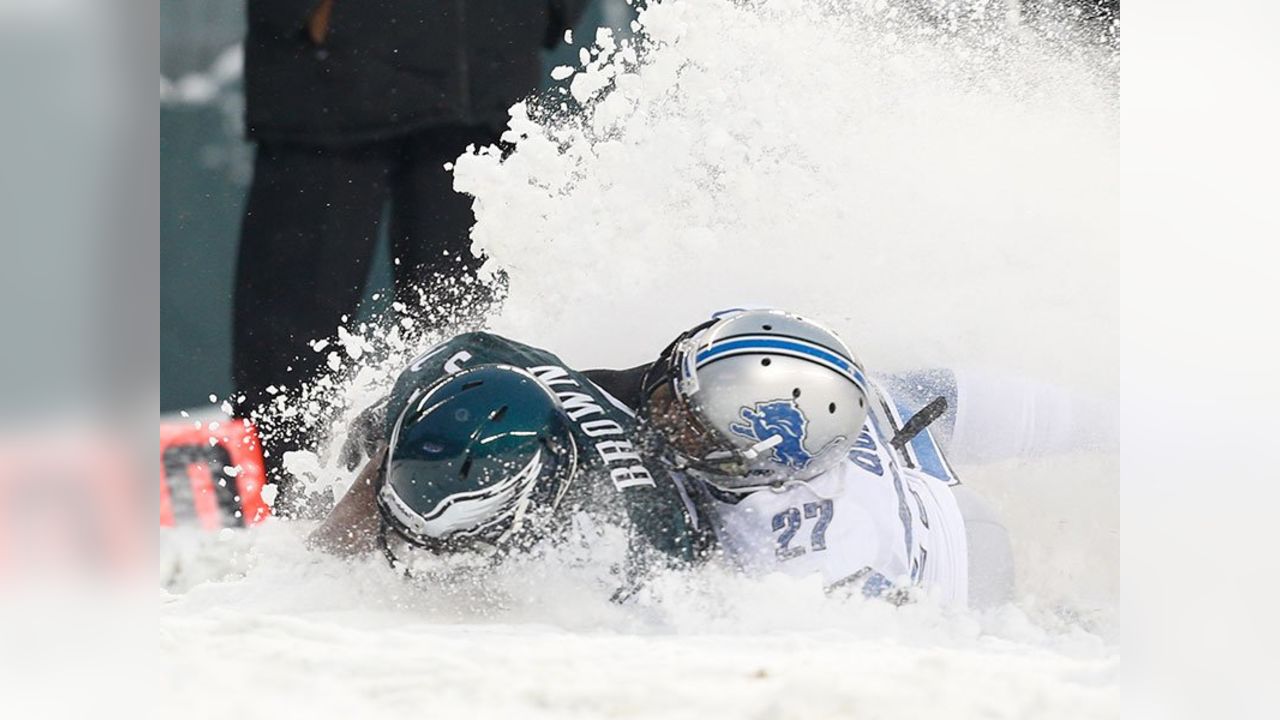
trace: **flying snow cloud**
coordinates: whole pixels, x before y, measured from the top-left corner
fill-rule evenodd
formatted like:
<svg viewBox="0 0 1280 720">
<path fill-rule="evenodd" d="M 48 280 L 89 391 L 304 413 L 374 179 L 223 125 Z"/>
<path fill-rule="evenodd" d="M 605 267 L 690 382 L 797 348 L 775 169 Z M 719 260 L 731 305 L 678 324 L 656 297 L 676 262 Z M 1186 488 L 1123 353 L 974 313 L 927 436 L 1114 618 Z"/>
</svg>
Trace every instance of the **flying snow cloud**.
<svg viewBox="0 0 1280 720">
<path fill-rule="evenodd" d="M 475 196 L 474 245 L 510 276 L 510 296 L 496 328 L 561 352 L 572 365 L 633 364 L 649 360 L 673 335 L 720 308 L 769 304 L 807 313 L 836 327 L 873 368 L 965 363 L 997 365 L 1061 381 L 1108 381 L 1113 367 L 1109 253 L 1117 213 L 1115 99 L 1109 56 L 1069 51 L 995 16 L 939 24 L 875 3 L 705 1 L 652 3 L 640 12 L 629 39 L 601 30 L 578 68 L 557 68 L 558 93 L 513 108 L 507 139 L 516 146 L 508 158 L 486 148 L 457 161 L 456 188 Z"/>
</svg>

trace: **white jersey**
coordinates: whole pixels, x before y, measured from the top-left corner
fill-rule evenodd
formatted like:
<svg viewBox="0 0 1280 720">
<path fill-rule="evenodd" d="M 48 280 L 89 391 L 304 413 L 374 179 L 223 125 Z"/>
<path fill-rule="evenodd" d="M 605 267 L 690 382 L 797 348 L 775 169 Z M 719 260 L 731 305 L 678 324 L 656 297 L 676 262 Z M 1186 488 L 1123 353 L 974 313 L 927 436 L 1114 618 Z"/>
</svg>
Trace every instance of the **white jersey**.
<svg viewBox="0 0 1280 720">
<path fill-rule="evenodd" d="M 887 442 L 903 421 L 898 408 L 877 388 L 883 402 L 869 417 L 848 457 L 838 466 L 804 483 L 793 484 L 782 491 L 761 490 L 730 503 L 728 497 L 713 502 L 720 543 L 731 560 L 749 573 L 782 572 L 797 576 L 819 574 L 828 588 L 853 586 L 869 596 L 879 596 L 898 588 L 919 587 L 950 605 L 965 605 L 968 592 L 968 563 L 964 522 L 949 484 L 957 482 L 929 431 L 922 432 L 899 454 Z"/>
</svg>

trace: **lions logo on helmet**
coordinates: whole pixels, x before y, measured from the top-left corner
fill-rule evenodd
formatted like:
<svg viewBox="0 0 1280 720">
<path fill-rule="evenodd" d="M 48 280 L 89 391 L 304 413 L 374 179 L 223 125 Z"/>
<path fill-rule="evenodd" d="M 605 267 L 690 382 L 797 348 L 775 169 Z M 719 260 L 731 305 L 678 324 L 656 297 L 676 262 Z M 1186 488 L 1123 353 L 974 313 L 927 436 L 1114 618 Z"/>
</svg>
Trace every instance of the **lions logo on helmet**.
<svg viewBox="0 0 1280 720">
<path fill-rule="evenodd" d="M 805 448 L 808 421 L 796 402 L 790 399 L 756 402 L 754 408 L 740 407 L 740 416 L 747 424 L 730 423 L 729 429 L 737 435 L 760 442 L 778 436 L 782 439 L 771 448 L 775 461 L 797 470 L 805 468 L 815 456 Z"/>
<path fill-rule="evenodd" d="M 720 316 L 679 336 L 645 377 L 646 397 L 641 411 L 656 430 L 661 447 L 674 465 L 700 471 L 719 489 L 746 493 L 791 482 L 803 482 L 837 465 L 852 447 L 851 433 L 862 427 L 868 414 L 868 390 L 862 366 L 839 336 L 811 321 L 779 310 L 752 310 Z"/>
</svg>

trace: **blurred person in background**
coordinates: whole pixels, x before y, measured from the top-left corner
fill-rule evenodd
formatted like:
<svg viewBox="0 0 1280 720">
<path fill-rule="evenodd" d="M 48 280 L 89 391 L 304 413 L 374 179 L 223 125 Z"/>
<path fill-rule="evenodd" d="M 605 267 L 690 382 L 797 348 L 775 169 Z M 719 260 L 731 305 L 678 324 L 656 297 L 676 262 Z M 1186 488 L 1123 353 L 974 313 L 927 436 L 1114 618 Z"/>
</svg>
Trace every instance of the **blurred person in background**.
<svg viewBox="0 0 1280 720">
<path fill-rule="evenodd" d="M 243 221 L 234 290 L 233 379 L 242 396 L 236 413 L 243 417 L 270 399 L 268 386 L 294 386 L 314 376 L 325 356 L 307 347 L 309 341 L 331 337 L 340 323 L 356 314 L 384 218 L 388 221 L 396 298 L 419 320 L 436 324 L 482 314 L 493 293 L 475 278 L 483 258 L 472 257 L 468 235 L 473 219 L 469 198 L 453 191 L 451 174 L 443 168 L 471 145 L 496 144 L 512 105 L 538 88 L 542 49 L 553 47 L 580 16 L 588 0 L 247 0 L 248 27 L 245 45 L 246 129 L 257 145 L 254 172 Z M 267 441 L 268 465 L 274 465 L 287 447 Z"/>
</svg>

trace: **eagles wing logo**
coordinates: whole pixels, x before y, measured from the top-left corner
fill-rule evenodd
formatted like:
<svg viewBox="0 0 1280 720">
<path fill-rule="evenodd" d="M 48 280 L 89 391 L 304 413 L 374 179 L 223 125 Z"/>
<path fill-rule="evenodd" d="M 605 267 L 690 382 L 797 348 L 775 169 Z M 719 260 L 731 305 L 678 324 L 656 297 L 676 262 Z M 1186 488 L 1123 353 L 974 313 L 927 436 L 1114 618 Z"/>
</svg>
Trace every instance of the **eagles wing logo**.
<svg viewBox="0 0 1280 720">
<path fill-rule="evenodd" d="M 757 402 L 753 408 L 740 407 L 740 416 L 747 424 L 730 423 L 729 428 L 734 434 L 760 442 L 775 435 L 780 435 L 783 440 L 772 448 L 774 460 L 793 469 L 803 469 L 813 459 L 813 455 L 804 447 L 807 420 L 793 399 Z"/>
</svg>

